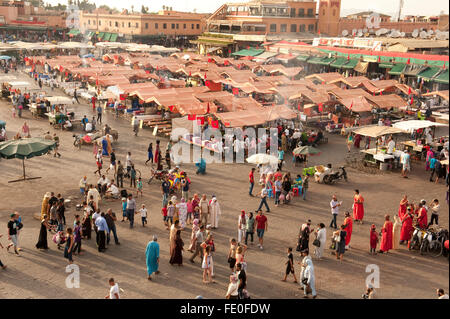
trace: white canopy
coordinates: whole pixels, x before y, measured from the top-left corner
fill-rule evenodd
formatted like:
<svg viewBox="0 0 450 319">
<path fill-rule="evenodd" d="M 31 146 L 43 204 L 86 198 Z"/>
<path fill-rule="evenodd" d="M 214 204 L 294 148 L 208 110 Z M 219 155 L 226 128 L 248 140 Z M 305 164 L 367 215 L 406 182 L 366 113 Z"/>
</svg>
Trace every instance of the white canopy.
<svg viewBox="0 0 450 319">
<path fill-rule="evenodd" d="M 72 99 L 68 97 L 64 96 L 51 96 L 45 98 L 52 104 L 62 104 L 69 105 L 73 104 Z"/>
<path fill-rule="evenodd" d="M 385 135 L 404 133 L 404 130 L 400 128 L 391 127 L 387 126 L 381 126 L 375 125 L 377 126 L 372 126 L 362 127 L 355 130 L 354 131 L 355 134 L 358 134 L 363 136 L 367 136 L 375 138 Z"/>
<path fill-rule="evenodd" d="M 426 120 L 411 120 L 407 121 L 403 121 L 395 123 L 392 126 L 403 130 L 409 132 L 419 129 L 436 126 L 448 126 L 448 124 L 433 122 Z"/>
<path fill-rule="evenodd" d="M 23 81 L 9 81 L 8 83 L 11 87 L 15 88 L 26 87 L 30 87 L 32 86 L 29 82 Z"/>
</svg>

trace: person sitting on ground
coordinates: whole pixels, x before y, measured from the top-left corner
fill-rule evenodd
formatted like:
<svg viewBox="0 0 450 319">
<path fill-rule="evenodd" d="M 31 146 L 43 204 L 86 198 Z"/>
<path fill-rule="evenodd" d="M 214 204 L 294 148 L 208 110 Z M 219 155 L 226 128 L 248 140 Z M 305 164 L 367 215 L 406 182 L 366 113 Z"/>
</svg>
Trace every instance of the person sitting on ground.
<svg viewBox="0 0 450 319">
<path fill-rule="evenodd" d="M 63 127 L 63 128 L 67 130 L 71 130 L 73 126 L 71 122 L 67 119 L 64 124 Z"/>
<path fill-rule="evenodd" d="M 105 194 L 105 198 L 109 198 L 118 199 L 120 195 L 120 192 L 118 188 L 113 181 L 109 186 L 106 191 Z"/>
<path fill-rule="evenodd" d="M 88 132 L 88 133 L 93 131 L 93 126 L 91 122 L 87 122 L 85 125 L 85 131 Z"/>
</svg>

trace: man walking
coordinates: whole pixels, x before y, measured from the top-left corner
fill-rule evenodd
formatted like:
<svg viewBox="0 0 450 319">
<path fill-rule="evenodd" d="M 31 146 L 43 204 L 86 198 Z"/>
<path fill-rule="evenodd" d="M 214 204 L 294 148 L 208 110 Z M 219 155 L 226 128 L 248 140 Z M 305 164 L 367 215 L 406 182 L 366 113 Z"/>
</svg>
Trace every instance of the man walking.
<svg viewBox="0 0 450 319">
<path fill-rule="evenodd" d="M 199 203 L 200 211 L 200 220 L 202 225 L 207 225 L 209 215 L 210 211 L 210 207 L 207 199 L 206 194 L 203 194 L 201 199 Z"/>
<path fill-rule="evenodd" d="M 98 241 L 97 239 L 98 247 L 98 251 L 103 253 L 106 249 L 106 234 L 110 232 L 109 231 L 105 217 L 105 213 L 102 212 L 100 216 L 95 219 L 95 224 L 97 227 L 97 231 Z"/>
<path fill-rule="evenodd" d="M 130 194 L 128 195 L 127 206 L 127 217 L 130 222 L 130 228 L 133 228 L 135 211 L 136 207 L 136 203 L 134 199 L 132 198 L 132 194 Z"/>
<path fill-rule="evenodd" d="M 332 216 L 332 220 L 330 224 L 330 228 L 334 228 L 337 229 L 337 225 L 336 220 L 337 222 L 337 216 L 339 213 L 339 207 L 341 206 L 342 202 L 338 202 L 337 200 L 337 196 L 335 195 L 333 195 L 330 203 Z"/>
<path fill-rule="evenodd" d="M 410 169 L 410 157 L 409 150 L 405 150 L 405 151 L 402 156 L 401 161 L 403 166 L 402 171 L 402 175 L 404 178 L 408 178 L 407 174 L 409 173 Z"/>
<path fill-rule="evenodd" d="M 259 212 L 263 205 L 265 205 L 266 209 L 266 212 L 270 212 L 270 209 L 267 203 L 267 199 L 268 193 L 267 188 L 266 190 L 265 185 L 262 186 L 261 195 L 261 201 L 259 206 L 257 210 Z"/>
<path fill-rule="evenodd" d="M 17 215 L 14 213 L 10 215 L 10 220 L 7 225 L 8 229 L 8 238 L 11 242 L 7 247 L 7 251 L 9 251 L 10 247 L 14 245 L 14 250 L 15 254 L 19 256 L 18 249 L 18 228 Z"/>
<path fill-rule="evenodd" d="M 97 111 L 97 123 L 101 124 L 102 122 L 102 111 L 103 111 L 101 106 L 99 105 L 101 104 L 99 104 L 96 109 Z"/>
<path fill-rule="evenodd" d="M 121 161 L 118 161 L 117 170 L 117 186 L 121 188 L 123 188 L 123 184 L 124 170 L 123 163 L 122 165 Z"/>
<path fill-rule="evenodd" d="M 73 95 L 73 97 L 76 101 L 79 105 L 80 104 L 79 100 L 78 100 L 77 89 L 75 88 Z"/>
<path fill-rule="evenodd" d="M 258 209 L 258 214 L 255 219 L 257 224 L 257 234 L 259 243 L 258 244 L 258 248 L 259 246 L 262 251 L 263 249 L 263 238 L 264 234 L 268 229 L 268 224 L 267 217 L 264 215 L 263 214 L 262 210 Z"/>
<path fill-rule="evenodd" d="M 146 261 L 148 277 L 147 278 L 148 280 L 152 280 L 151 276 L 153 273 L 158 274 L 159 274 L 159 269 L 158 271 L 159 265 L 159 245 L 157 242 L 157 236 L 153 234 L 153 238 L 151 242 L 149 242 L 146 248 Z"/>
<path fill-rule="evenodd" d="M 190 260 L 191 263 L 194 263 L 194 260 L 196 256 L 200 255 L 201 260 L 203 260 L 203 250 L 201 246 L 201 245 L 204 241 L 204 235 L 205 225 L 203 224 L 201 224 L 200 229 L 196 232 L 195 236 L 196 240 L 195 251 L 194 253 L 189 260 Z"/>
<path fill-rule="evenodd" d="M 108 227 L 107 240 L 107 244 L 109 244 L 111 231 L 113 232 L 114 240 L 116 245 L 120 245 L 117 235 L 116 229 L 115 222 L 117 219 L 115 213 L 112 212 L 112 209 L 108 209 L 105 218 Z"/>
</svg>

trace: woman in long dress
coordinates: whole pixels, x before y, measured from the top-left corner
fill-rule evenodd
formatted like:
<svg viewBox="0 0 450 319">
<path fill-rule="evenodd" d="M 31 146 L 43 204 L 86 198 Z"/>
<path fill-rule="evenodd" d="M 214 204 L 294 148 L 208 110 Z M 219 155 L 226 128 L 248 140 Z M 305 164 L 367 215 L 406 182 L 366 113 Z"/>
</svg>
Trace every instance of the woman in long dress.
<svg viewBox="0 0 450 319">
<path fill-rule="evenodd" d="M 316 239 L 320 242 L 320 246 L 317 247 L 316 245 L 315 249 L 315 254 L 316 256 L 319 260 L 322 259 L 323 254 L 326 243 L 326 228 L 324 224 L 322 223 L 321 223 L 318 225 L 319 227 L 316 232 Z"/>
<path fill-rule="evenodd" d="M 346 212 L 345 215 L 344 223 L 346 232 L 345 247 L 347 249 L 349 248 L 350 240 L 351 240 L 353 224 L 353 220 L 349 212 Z"/>
<path fill-rule="evenodd" d="M 92 224 L 91 219 L 91 217 L 86 211 L 82 222 L 82 237 L 88 239 L 88 240 L 91 239 Z"/>
<path fill-rule="evenodd" d="M 196 245 L 196 234 L 199 229 L 198 223 L 199 225 L 199 221 L 198 219 L 194 219 L 193 221 L 192 232 L 191 231 L 190 245 L 188 249 L 188 251 L 193 252 Z"/>
<path fill-rule="evenodd" d="M 301 280 L 304 290 L 304 298 L 308 298 L 308 297 L 307 289 L 308 285 L 311 290 L 312 297 L 313 299 L 317 297 L 317 294 L 315 288 L 315 278 L 314 267 L 311 259 L 306 259 L 305 262 L 306 264 L 304 270 L 301 275 L 302 275 L 300 280 Z"/>
<path fill-rule="evenodd" d="M 385 222 L 382 228 L 382 235 L 380 247 L 380 253 L 387 252 L 392 249 L 393 237 L 393 224 L 390 220 L 390 216 L 386 214 L 385 218 Z"/>
<path fill-rule="evenodd" d="M 213 196 L 209 204 L 210 208 L 210 216 L 211 220 L 210 222 L 213 230 L 218 228 L 219 219 L 219 215 L 221 215 L 221 209 L 216 197 L 214 196 Z"/>
<path fill-rule="evenodd" d="M 402 219 L 402 224 L 400 236 L 400 244 L 406 244 L 411 238 L 413 231 L 413 216 L 412 211 L 410 206 L 407 211 L 404 215 Z"/>
<path fill-rule="evenodd" d="M 345 252 L 345 244 L 346 236 L 345 225 L 341 225 L 340 228 L 340 230 L 334 232 L 333 235 L 336 241 L 336 258 L 341 261 L 343 260 L 343 256 Z"/>
<path fill-rule="evenodd" d="M 404 195 L 404 196 L 400 202 L 399 206 L 398 217 L 399 217 L 401 221 L 406 213 L 408 203 L 407 196 L 407 195 Z"/>
<path fill-rule="evenodd" d="M 172 265 L 177 263 L 180 267 L 182 265 L 183 261 L 182 253 L 184 244 L 183 240 L 181 238 L 181 230 L 177 230 L 174 242 L 176 242 L 174 246 L 171 250 L 171 255 L 169 263 Z"/>
<path fill-rule="evenodd" d="M 359 221 L 361 225 L 364 215 L 364 199 L 360 194 L 358 189 L 355 189 L 354 201 L 353 208 L 353 217 L 354 221 Z"/>
<path fill-rule="evenodd" d="M 401 229 L 402 225 L 401 221 L 395 214 L 394 216 L 393 235 L 393 243 L 392 245 L 394 250 L 399 248 L 400 238 Z"/>
<path fill-rule="evenodd" d="M 48 224 L 48 216 L 45 214 L 43 219 L 41 221 L 41 226 L 38 241 L 36 245 L 36 248 L 39 249 L 43 249 L 47 250 L 48 248 L 47 235 L 48 231 L 46 231 L 52 227 Z"/>
</svg>

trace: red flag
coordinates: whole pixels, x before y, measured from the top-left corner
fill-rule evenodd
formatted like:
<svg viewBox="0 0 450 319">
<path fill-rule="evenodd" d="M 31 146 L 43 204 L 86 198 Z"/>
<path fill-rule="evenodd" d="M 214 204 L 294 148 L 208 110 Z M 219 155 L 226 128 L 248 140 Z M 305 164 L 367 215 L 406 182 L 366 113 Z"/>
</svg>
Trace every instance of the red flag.
<svg viewBox="0 0 450 319">
<path fill-rule="evenodd" d="M 206 72 L 204 75 L 204 79 L 206 80 L 207 76 Z"/>
<path fill-rule="evenodd" d="M 250 49 L 250 46 L 247 46 L 247 49 Z"/>
<path fill-rule="evenodd" d="M 325 81 L 322 81 L 322 85 L 326 84 L 325 83 Z"/>
<path fill-rule="evenodd" d="M 170 111 L 173 112 L 175 107 L 174 105 L 170 105 L 169 108 Z"/>
<path fill-rule="evenodd" d="M 348 53 L 347 60 L 350 60 L 350 57 Z"/>
<path fill-rule="evenodd" d="M 233 95 L 238 95 L 239 93 L 239 89 L 237 88 L 233 88 L 232 91 Z"/>
<path fill-rule="evenodd" d="M 210 113 L 210 106 L 208 101 L 207 106 L 207 112 L 205 113 Z"/>
<path fill-rule="evenodd" d="M 373 92 L 373 96 L 375 96 L 375 92 Z"/>
<path fill-rule="evenodd" d="M 231 53 L 231 49 L 228 49 L 228 53 L 230 54 Z"/>
<path fill-rule="evenodd" d="M 301 106 L 299 102 L 298 105 L 298 111 L 301 111 Z"/>
<path fill-rule="evenodd" d="M 381 61 L 381 57 L 379 55 L 378 57 L 378 63 L 382 62 Z"/>
<path fill-rule="evenodd" d="M 188 120 L 191 120 L 192 121 L 196 119 L 196 115 L 194 113 L 193 115 L 189 114 L 188 116 Z"/>
<path fill-rule="evenodd" d="M 191 71 L 189 71 L 189 77 L 191 77 Z"/>
<path fill-rule="evenodd" d="M 351 110 L 352 110 L 353 104 L 353 99 L 349 108 Z"/>
<path fill-rule="evenodd" d="M 318 108 L 319 112 L 323 112 L 323 103 L 319 103 L 318 106 Z"/>
<path fill-rule="evenodd" d="M 121 101 L 122 99 L 122 101 L 126 99 L 127 95 L 125 94 L 120 94 L 119 97 Z"/>
<path fill-rule="evenodd" d="M 224 126 L 229 127 L 230 125 L 230 123 L 228 122 L 224 122 Z"/>
<path fill-rule="evenodd" d="M 380 95 L 383 95 L 382 91 L 380 91 Z"/>
<path fill-rule="evenodd" d="M 410 58 L 408 58 L 407 63 L 409 66 L 410 62 Z"/>
<path fill-rule="evenodd" d="M 409 87 L 408 90 L 408 95 L 412 94 L 411 93 L 411 87 Z"/>
<path fill-rule="evenodd" d="M 63 72 L 63 68 L 61 65 L 59 68 L 60 72 Z M 33 71 L 34 69 L 34 64 L 33 66 Z"/>
<path fill-rule="evenodd" d="M 444 62 L 443 68 L 445 71 L 446 67 L 446 63 Z"/>
<path fill-rule="evenodd" d="M 146 73 L 149 74 L 150 74 L 150 71 L 149 70 L 145 70 Z"/>
<path fill-rule="evenodd" d="M 159 67 L 157 65 L 156 68 L 157 72 L 159 69 Z"/>
<path fill-rule="evenodd" d="M 320 28 L 318 31 L 318 35 L 322 34 L 320 32 Z"/>
<path fill-rule="evenodd" d="M 410 104 L 413 105 L 414 99 L 415 98 L 411 97 L 411 101 Z"/>
<path fill-rule="evenodd" d="M 427 89 L 427 93 L 429 93 L 429 89 Z"/>
<path fill-rule="evenodd" d="M 217 120 L 213 121 L 211 123 L 212 128 L 218 129 L 219 127 L 219 121 Z"/>
<path fill-rule="evenodd" d="M 208 80 L 205 81 L 205 86 L 209 87 L 210 85 L 210 81 Z"/>
</svg>

